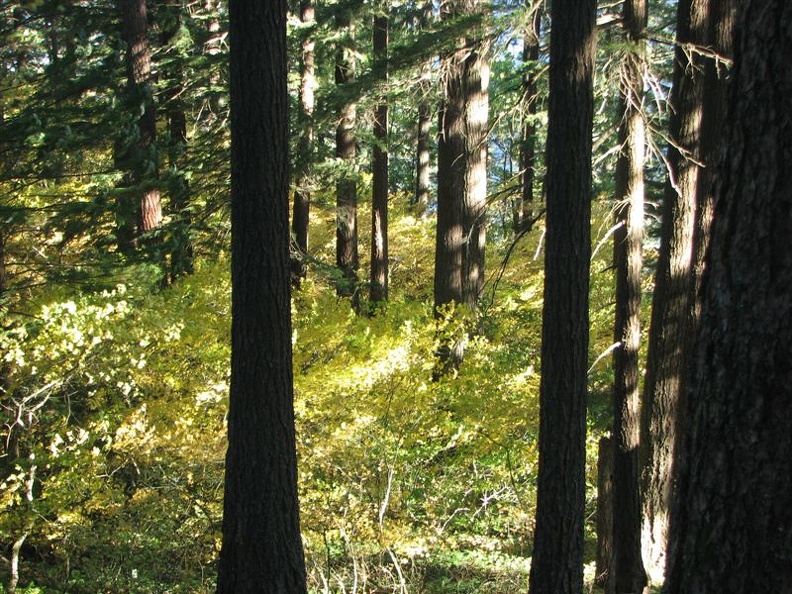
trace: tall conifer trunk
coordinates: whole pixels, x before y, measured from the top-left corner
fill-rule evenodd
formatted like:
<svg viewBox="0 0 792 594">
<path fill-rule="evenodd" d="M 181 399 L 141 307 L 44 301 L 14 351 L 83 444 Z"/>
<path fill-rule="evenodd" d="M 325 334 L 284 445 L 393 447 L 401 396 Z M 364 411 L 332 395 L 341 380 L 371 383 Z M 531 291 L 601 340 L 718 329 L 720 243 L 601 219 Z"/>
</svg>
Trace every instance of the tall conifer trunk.
<svg viewBox="0 0 792 594">
<path fill-rule="evenodd" d="M 792 166 L 792 71 L 788 57 L 792 54 L 792 4 L 785 0 L 745 0 L 739 9 L 732 87 L 725 129 L 725 149 L 716 186 L 712 231 L 702 290 L 704 296 L 701 323 L 695 347 L 684 455 L 680 464 L 672 514 L 667 577 L 663 591 L 669 594 L 792 592 L 792 363 L 792 177 L 788 174 Z"/>
<path fill-rule="evenodd" d="M 173 11 L 165 21 L 171 26 L 163 27 L 161 35 L 163 51 L 170 54 L 169 58 L 173 65 L 159 76 L 168 76 L 169 84 L 163 92 L 168 132 L 168 164 L 171 172 L 168 187 L 170 198 L 170 211 L 172 218 L 170 238 L 170 262 L 169 279 L 172 283 L 176 278 L 194 273 L 194 255 L 190 229 L 192 222 L 192 217 L 189 209 L 190 199 L 190 190 L 189 181 L 182 168 L 188 140 L 187 133 L 187 118 L 183 96 L 185 89 L 183 68 L 176 49 L 171 45 L 182 23 L 181 7 L 164 4 L 162 8 L 166 11 Z"/>
<path fill-rule="evenodd" d="M 5 251 L 5 246 L 6 242 L 5 231 L 2 225 L 0 223 L 0 300 L 4 299 L 7 286 L 6 260 Z M 0 385 L 2 385 L 1 381 Z"/>
<path fill-rule="evenodd" d="M 292 284 L 298 286 L 306 274 L 305 259 L 308 253 L 310 205 L 311 197 L 309 172 L 314 133 L 313 116 L 315 101 L 314 93 L 316 84 L 315 74 L 314 31 L 307 31 L 302 43 L 301 60 L 300 109 L 298 116 L 298 122 L 300 126 L 297 153 L 295 160 L 296 167 L 292 229 L 295 252 L 292 256 Z M 301 20 L 303 25 L 313 24 L 315 20 L 315 0 L 302 0 L 300 4 Z"/>
<path fill-rule="evenodd" d="M 418 107 L 416 154 L 416 186 L 413 202 L 421 214 L 425 214 L 429 203 L 430 181 L 430 136 L 432 109 L 428 96 L 430 92 L 431 64 L 425 63 L 422 69 L 421 81 L 419 85 L 421 97 Z M 428 26 L 432 18 L 433 6 L 431 0 L 424 3 L 420 18 L 420 24 L 422 28 Z"/>
<path fill-rule="evenodd" d="M 702 102 L 703 110 L 700 137 L 700 160 L 702 167 L 699 172 L 696 196 L 696 211 L 694 227 L 693 282 L 691 297 L 693 301 L 690 340 L 694 338 L 700 315 L 700 291 L 704 270 L 705 255 L 709 244 L 716 172 L 723 149 L 724 130 L 727 123 L 726 118 L 730 65 L 733 55 L 734 31 L 738 0 L 719 0 L 711 5 L 706 45 L 712 54 L 704 56 L 704 86 Z"/>
<path fill-rule="evenodd" d="M 294 425 L 290 303 L 288 117 L 286 30 L 286 0 L 231 0 L 229 5 L 231 56 L 230 66 L 231 98 L 232 336 L 231 375 L 223 517 L 223 538 L 218 571 L 217 593 L 306 594 L 307 588 L 299 518 L 295 429 Z"/>
<path fill-rule="evenodd" d="M 642 560 L 641 537 L 640 467 L 639 461 L 640 425 L 639 359 L 644 183 L 645 126 L 643 116 L 643 80 L 647 7 L 646 0 L 624 0 L 622 21 L 627 43 L 620 69 L 620 101 L 622 118 L 619 127 L 620 154 L 617 161 L 615 178 L 616 228 L 614 235 L 614 264 L 616 279 L 616 297 L 614 339 L 617 346 L 614 352 L 613 435 L 613 546 L 614 560 L 610 577 L 613 581 L 613 592 L 620 594 L 641 593 L 648 582 Z"/>
<path fill-rule="evenodd" d="M 171 184 L 171 208 L 174 219 L 174 227 L 172 232 L 171 249 L 170 276 L 172 281 L 181 276 L 193 274 L 194 270 L 194 252 L 190 229 L 192 222 L 192 218 L 189 208 L 191 195 L 189 181 L 180 171 Z M 173 98 L 173 103 L 168 110 L 168 118 L 170 165 L 174 170 L 178 171 L 182 164 L 181 159 L 187 145 L 187 122 L 185 110 L 183 103 L 178 97 L 184 88 L 180 83 Z"/>
<path fill-rule="evenodd" d="M 464 81 L 466 100 L 466 117 L 465 153 L 468 162 L 465 173 L 465 185 L 463 213 L 464 244 L 465 252 L 463 262 L 463 301 L 471 312 L 477 308 L 480 295 L 484 285 L 485 273 L 486 222 L 487 206 L 487 178 L 489 87 L 490 66 L 486 55 L 487 49 L 482 32 L 480 37 L 472 41 L 475 49 L 470 54 L 465 65 Z M 472 8 L 483 16 L 484 4 L 480 2 Z"/>
<path fill-rule="evenodd" d="M 6 239 L 6 235 L 5 222 L 0 221 L 0 303 L 4 299 L 7 286 L 6 257 L 5 255 Z M 5 110 L 2 98 L 0 98 L 0 127 L 5 123 Z M 0 365 L 0 388 L 4 388 L 3 380 L 4 372 L 4 365 Z M 0 154 L 4 154 L 6 150 L 6 143 L 0 140 Z M 5 170 L 6 164 L 4 158 L 0 163 L 0 171 Z"/>
<path fill-rule="evenodd" d="M 458 38 L 456 48 L 447 59 L 444 69 L 444 97 L 440 109 L 438 151 L 438 197 L 434 289 L 434 306 L 438 316 L 448 304 L 465 305 L 468 311 L 474 311 L 483 285 L 486 230 L 486 182 L 489 66 L 481 27 L 475 27 L 477 35 Z M 479 0 L 456 0 L 442 5 L 442 18 L 452 19 L 464 16 L 483 16 L 484 4 Z M 440 353 L 441 363 L 458 364 L 463 354 L 464 340 L 458 340 L 454 344 L 446 343 Z"/>
<path fill-rule="evenodd" d="M 524 73 L 522 82 L 524 99 L 524 122 L 522 128 L 522 137 L 520 147 L 521 191 L 514 208 L 513 228 L 516 234 L 529 230 L 533 220 L 534 187 L 536 168 L 536 119 L 538 98 L 537 93 L 537 74 L 539 55 L 540 29 L 542 9 L 540 5 L 535 5 L 534 0 L 526 0 L 526 6 L 533 11 L 530 18 L 530 26 L 524 35 L 523 62 Z"/>
<path fill-rule="evenodd" d="M 374 143 L 372 170 L 373 177 L 372 186 L 372 225 L 370 287 L 370 300 L 373 305 L 387 300 L 388 296 L 388 193 L 389 189 L 388 148 L 388 103 L 384 101 L 375 108 L 374 121 Z M 383 82 L 387 82 L 388 74 L 387 57 L 388 45 L 388 15 L 374 17 L 373 28 L 373 46 L 375 62 L 381 70 Z"/>
<path fill-rule="evenodd" d="M 443 67 L 442 77 L 444 95 L 440 105 L 439 118 L 438 159 L 438 195 L 434 291 L 435 308 L 452 303 L 460 304 L 463 300 L 462 286 L 463 248 L 464 235 L 463 222 L 463 197 L 466 189 L 465 182 L 466 161 L 465 156 L 465 112 L 466 100 L 462 81 L 465 55 L 460 51 L 448 56 Z M 456 5 L 451 2 L 441 4 L 441 19 L 450 19 L 456 15 Z"/>
<path fill-rule="evenodd" d="M 122 34 L 127 47 L 126 61 L 128 85 L 133 111 L 142 106 L 142 112 L 137 121 L 139 137 L 134 146 L 128 150 L 131 169 L 131 184 L 136 187 L 137 203 L 137 234 L 145 234 L 159 227 L 162 221 L 162 209 L 160 191 L 152 182 L 156 175 L 157 161 L 155 141 L 156 137 L 156 112 L 151 85 L 151 54 L 148 36 L 148 22 L 147 9 L 145 0 L 118 0 L 122 19 Z"/>
<path fill-rule="evenodd" d="M 703 77 L 694 75 L 702 63 L 698 54 L 691 51 L 691 44 L 702 46 L 705 39 L 710 0 L 679 0 L 677 14 L 677 47 L 675 53 L 673 84 L 669 100 L 671 113 L 667 160 L 670 172 L 663 196 L 661 238 L 652 305 L 641 424 L 643 515 L 644 521 L 642 540 L 646 567 L 653 582 L 662 582 L 667 540 L 667 520 L 672 488 L 673 463 L 684 418 L 683 378 L 686 370 L 688 337 L 687 328 L 691 316 L 690 301 L 693 267 L 693 235 L 698 174 L 699 142 L 702 109 Z"/>
<path fill-rule="evenodd" d="M 596 0 L 555 0 L 552 6 L 547 154 L 547 193 L 545 271 L 540 398 L 539 465 L 536 523 L 529 589 L 529 594 L 579 594 L 583 588 L 583 564 L 585 484 L 585 461 L 588 330 L 588 294 L 589 288 L 591 172 Z"/>
<path fill-rule="evenodd" d="M 341 276 L 337 284 L 337 295 L 351 297 L 353 307 L 357 312 L 360 306 L 358 280 L 359 259 L 357 217 L 357 186 L 354 170 L 354 162 L 356 155 L 356 139 L 355 135 L 356 113 L 356 104 L 347 98 L 341 108 L 336 129 L 336 156 L 343 161 L 347 169 L 337 183 L 336 192 L 336 264 Z M 336 29 L 347 38 L 339 43 L 336 49 L 335 80 L 339 92 L 346 92 L 346 86 L 355 81 L 354 46 L 354 35 L 349 8 L 340 6 L 336 15 Z"/>
</svg>

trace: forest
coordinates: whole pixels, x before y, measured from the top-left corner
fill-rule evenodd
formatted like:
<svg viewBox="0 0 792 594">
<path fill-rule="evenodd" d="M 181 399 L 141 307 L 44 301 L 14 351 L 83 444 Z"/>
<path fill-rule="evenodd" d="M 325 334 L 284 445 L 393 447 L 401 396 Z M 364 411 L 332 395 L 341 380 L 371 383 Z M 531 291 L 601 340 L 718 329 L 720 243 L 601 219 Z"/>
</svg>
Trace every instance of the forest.
<svg viewBox="0 0 792 594">
<path fill-rule="evenodd" d="M 792 2 L 772 0 L 0 0 L 0 594 L 186 593 L 347 594 L 648 594 L 788 592 L 792 578 L 792 164 Z"/>
</svg>

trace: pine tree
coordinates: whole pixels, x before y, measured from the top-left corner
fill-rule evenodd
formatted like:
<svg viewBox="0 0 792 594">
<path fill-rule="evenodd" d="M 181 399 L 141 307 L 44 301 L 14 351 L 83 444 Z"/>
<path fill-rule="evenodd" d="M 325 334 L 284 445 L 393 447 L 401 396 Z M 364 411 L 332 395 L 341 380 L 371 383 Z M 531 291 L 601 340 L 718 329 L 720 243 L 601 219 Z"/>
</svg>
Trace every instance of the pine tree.
<svg viewBox="0 0 792 594">
<path fill-rule="evenodd" d="M 337 295 L 351 297 L 353 310 L 359 311 L 360 301 L 358 282 L 359 257 L 358 244 L 357 195 L 357 183 L 354 172 L 354 163 L 356 155 L 356 105 L 353 100 L 346 98 L 341 104 L 336 127 L 336 157 L 342 161 L 347 169 L 343 171 L 336 187 L 336 265 L 341 275 L 337 283 Z M 349 93 L 349 86 L 356 80 L 354 33 L 351 7 L 344 4 L 336 7 L 335 23 L 338 32 L 343 38 L 336 46 L 335 81 L 339 93 Z"/>
<path fill-rule="evenodd" d="M 286 1 L 231 0 L 229 7 L 231 44 L 232 222 L 232 344 L 230 396 L 223 517 L 223 540 L 218 572 L 217 593 L 263 592 L 269 594 L 298 594 L 306 592 L 306 578 L 299 522 L 293 394 L 290 306 L 290 274 L 288 208 L 287 70 L 286 47 Z"/>
<path fill-rule="evenodd" d="M 704 296 L 701 324 L 695 347 L 685 444 L 672 511 L 667 577 L 664 591 L 670 594 L 717 592 L 725 594 L 789 591 L 792 572 L 792 401 L 792 213 L 792 120 L 792 68 L 787 58 L 792 50 L 792 5 L 783 0 L 745 0 L 736 20 L 735 63 L 725 137 L 725 156 L 718 171 L 712 233 L 702 290 Z"/>
<path fill-rule="evenodd" d="M 129 206 L 137 212 L 136 233 L 129 230 L 123 232 L 127 235 L 122 241 L 122 249 L 129 250 L 138 236 L 148 234 L 162 224 L 162 207 L 159 187 L 155 182 L 158 170 L 158 159 L 156 150 L 156 111 L 151 84 L 151 56 L 147 5 L 145 0 L 119 0 L 122 24 L 122 35 L 126 45 L 126 59 L 129 109 L 133 113 L 140 112 L 137 122 L 137 137 L 127 141 L 120 158 L 128 162 L 130 173 L 129 182 L 133 189 L 134 203 Z M 131 227 L 127 212 L 122 215 L 122 226 Z"/>
<path fill-rule="evenodd" d="M 714 2 L 710 0 L 680 0 L 677 9 L 677 43 L 674 59 L 673 84 L 669 99 L 671 114 L 669 125 L 668 175 L 663 194 L 661 235 L 652 306 L 641 424 L 643 518 L 643 540 L 646 568 L 655 583 L 662 580 L 667 550 L 668 515 L 673 487 L 674 465 L 679 456 L 680 440 L 684 431 L 687 389 L 686 384 L 692 338 L 695 334 L 698 307 L 696 289 L 702 271 L 696 267 L 696 243 L 705 247 L 708 234 L 705 221 L 707 206 L 696 204 L 707 182 L 700 165 L 703 154 L 702 134 L 709 117 L 706 112 L 716 104 L 705 101 L 707 59 L 701 50 L 709 45 Z"/>
<path fill-rule="evenodd" d="M 613 432 L 614 437 L 613 460 L 613 571 L 609 577 L 615 594 L 640 593 L 648 581 L 642 563 L 641 534 L 641 508 L 639 486 L 640 401 L 639 380 L 640 317 L 644 188 L 644 157 L 645 131 L 643 98 L 645 43 L 647 4 L 645 0 L 625 0 L 622 11 L 622 21 L 627 44 L 620 70 L 620 94 L 619 153 L 615 173 L 616 227 L 614 234 L 614 266 L 616 278 L 616 311 L 614 327 L 614 341 L 617 346 L 614 351 Z"/>
<path fill-rule="evenodd" d="M 516 234 L 529 230 L 533 222 L 534 194 L 534 184 L 536 176 L 536 117 L 539 98 L 537 88 L 542 8 L 531 0 L 526 0 L 526 7 L 530 12 L 529 26 L 525 32 L 522 58 L 524 71 L 522 80 L 524 109 L 520 153 L 521 181 L 520 195 L 515 204 L 513 216 L 513 227 Z"/>
<path fill-rule="evenodd" d="M 539 469 L 535 536 L 530 579 L 529 594 L 578 594 L 583 589 L 583 547 L 585 491 L 586 390 L 587 384 L 589 260 L 591 251 L 590 221 L 593 89 L 596 2 L 592 0 L 556 0 L 551 11 L 550 83 L 547 150 L 547 193 L 545 273 L 542 343 L 542 368 L 540 390 Z"/>
<path fill-rule="evenodd" d="M 446 305 L 464 306 L 469 312 L 475 310 L 484 281 L 484 255 L 486 235 L 486 181 L 489 69 L 481 24 L 469 30 L 478 32 L 457 38 L 455 47 L 446 60 L 443 73 L 444 95 L 440 110 L 440 134 L 438 142 L 438 196 L 434 288 L 434 307 L 439 316 Z M 481 19 L 484 15 L 484 4 L 479 0 L 455 0 L 442 4 L 442 19 L 448 22 L 463 18 Z M 463 339 L 444 345 L 440 354 L 442 364 L 458 364 L 462 358 L 464 347 Z"/>
<path fill-rule="evenodd" d="M 388 262 L 388 202 L 389 186 L 388 135 L 389 111 L 387 100 L 381 102 L 375 107 L 374 118 L 374 140 L 372 170 L 372 209 L 370 295 L 370 300 L 373 305 L 387 300 L 389 279 Z M 388 50 L 389 18 L 386 11 L 386 15 L 378 14 L 373 18 L 373 57 L 382 82 L 386 82 L 388 77 Z"/>
<path fill-rule="evenodd" d="M 303 34 L 300 61 L 301 78 L 300 91 L 300 110 L 297 115 L 300 126 L 297 153 L 295 161 L 295 183 L 292 228 L 295 253 L 292 254 L 292 281 L 295 286 L 299 286 L 300 282 L 306 275 L 305 259 L 308 253 L 310 203 L 311 199 L 309 170 L 314 134 L 313 114 L 315 106 L 315 89 L 316 85 L 315 68 L 315 46 L 313 26 L 315 22 L 315 0 L 301 0 L 300 5 L 300 16 L 302 25 L 308 29 Z"/>
</svg>

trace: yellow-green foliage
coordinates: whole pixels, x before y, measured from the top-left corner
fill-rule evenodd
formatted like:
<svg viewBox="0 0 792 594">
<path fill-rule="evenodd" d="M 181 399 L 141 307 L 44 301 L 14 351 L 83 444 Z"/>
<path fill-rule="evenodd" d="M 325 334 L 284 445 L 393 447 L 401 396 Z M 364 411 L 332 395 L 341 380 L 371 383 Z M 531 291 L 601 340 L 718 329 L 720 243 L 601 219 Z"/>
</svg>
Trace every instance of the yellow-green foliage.
<svg viewBox="0 0 792 594">
<path fill-rule="evenodd" d="M 479 317 L 452 312 L 439 327 L 431 311 L 432 223 L 403 212 L 391 224 L 391 301 L 372 316 L 355 316 L 347 301 L 337 299 L 327 274 L 316 265 L 293 299 L 293 349 L 302 523 L 312 588 L 339 592 L 356 582 L 360 591 L 393 587 L 419 579 L 456 575 L 452 565 L 492 559 L 488 572 L 509 566 L 513 580 L 524 580 L 535 506 L 541 319 L 541 258 L 534 259 L 541 232 L 533 233 L 516 249 L 496 287 L 489 283 Z M 196 274 L 159 293 L 124 285 L 109 291 L 77 296 L 61 290 L 42 291 L 26 317 L 15 319 L 0 339 L 10 381 L 2 406 L 9 439 L 18 442 L 18 457 L 2 468 L 0 529 L 5 545 L 27 532 L 31 554 L 23 554 L 22 575 L 53 592 L 210 592 L 220 539 L 223 461 L 229 374 L 230 285 L 226 258 L 202 263 Z M 470 333 L 464 362 L 457 373 L 432 382 L 437 335 L 463 336 Z M 331 260 L 333 233 L 332 214 L 314 213 L 312 241 L 317 259 Z M 499 252 L 489 254 L 491 277 L 498 274 Z M 608 294 L 609 280 L 595 290 Z"/>
</svg>

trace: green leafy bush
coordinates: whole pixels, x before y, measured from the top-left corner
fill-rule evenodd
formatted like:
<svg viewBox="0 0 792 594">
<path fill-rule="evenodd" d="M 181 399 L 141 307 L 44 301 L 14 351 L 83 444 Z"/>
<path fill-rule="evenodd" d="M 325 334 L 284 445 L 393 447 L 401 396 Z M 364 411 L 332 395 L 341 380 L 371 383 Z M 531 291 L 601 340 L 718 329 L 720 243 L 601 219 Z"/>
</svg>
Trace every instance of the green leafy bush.
<svg viewBox="0 0 792 594">
<path fill-rule="evenodd" d="M 329 279 L 317 267 L 293 296 L 293 343 L 302 525 L 312 588 L 317 592 L 358 591 L 495 592 L 513 589 L 525 576 L 535 509 L 541 321 L 541 261 L 535 259 L 537 234 L 518 246 L 476 318 L 456 311 L 439 323 L 431 310 L 427 266 L 431 224 L 406 214 L 394 218 L 394 280 L 390 302 L 370 316 L 356 316 L 346 300 L 336 298 Z M 85 294 L 50 288 L 37 294 L 25 316 L 13 317 L 0 339 L 9 381 L 2 414 L 17 455 L 1 469 L 0 528 L 4 547 L 27 533 L 21 557 L 22 584 L 34 581 L 47 592 L 211 592 L 220 542 L 230 331 L 230 288 L 227 259 L 220 257 L 162 292 L 131 284 Z M 457 372 L 432 382 L 439 335 L 468 336 L 465 360 Z M 315 244 L 331 243 L 333 219 L 317 213 Z M 592 352 L 605 350 L 609 334 L 594 330 Z M 594 282 L 593 295 L 608 295 L 610 279 Z M 609 315 L 602 314 L 594 323 L 605 325 Z M 596 460 L 592 439 L 590 464 Z"/>
</svg>

